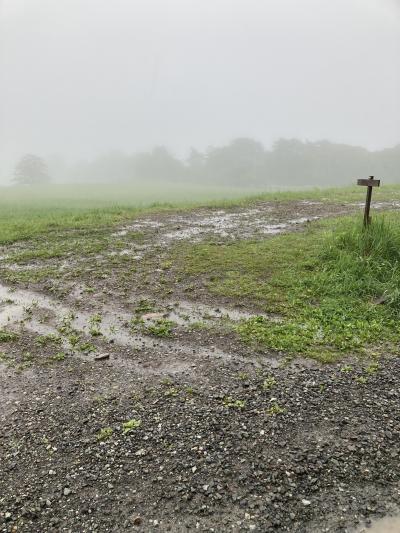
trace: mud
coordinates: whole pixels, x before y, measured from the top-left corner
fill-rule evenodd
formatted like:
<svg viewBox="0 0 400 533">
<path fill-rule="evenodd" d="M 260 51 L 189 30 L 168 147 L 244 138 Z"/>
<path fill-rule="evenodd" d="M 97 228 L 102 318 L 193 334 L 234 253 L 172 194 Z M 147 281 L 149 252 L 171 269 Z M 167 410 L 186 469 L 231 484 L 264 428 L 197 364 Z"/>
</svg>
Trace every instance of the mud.
<svg viewBox="0 0 400 533">
<path fill-rule="evenodd" d="M 358 530 L 358 533 L 400 533 L 400 517 L 388 517 L 380 520 L 375 520 L 369 525 Z"/>
<path fill-rule="evenodd" d="M 243 345 L 234 332 L 238 321 L 263 313 L 262 309 L 240 306 L 183 286 L 172 295 L 163 279 L 169 267 L 162 264 L 172 244 L 186 241 L 274 238 L 277 233 L 303 230 L 316 219 L 353 212 L 355 206 L 302 202 L 260 202 L 256 207 L 227 210 L 204 209 L 186 213 L 150 215 L 122 227 L 103 230 L 104 250 L 86 254 L 70 253 L 67 257 L 13 262 L 13 253 L 35 249 L 36 243 L 18 243 L 3 248 L 0 263 L 8 280 L 0 285 L 0 329 L 18 334 L 0 346 L 0 532 L 9 533 L 157 531 L 247 531 L 309 533 L 358 531 L 372 520 L 370 531 L 387 532 L 382 527 L 399 527 L 395 519 L 373 519 L 391 514 L 399 505 L 399 391 L 400 367 L 396 357 L 383 360 L 379 372 L 362 385 L 356 379 L 363 375 L 363 363 L 355 361 L 353 374 L 341 372 L 341 365 L 322 366 L 310 360 L 290 360 L 282 353 L 272 353 Z M 150 334 L 151 326 L 171 326 L 166 336 Z M 54 269 L 42 279 L 28 277 L 46 266 Z M 133 419 L 141 422 L 135 430 L 124 433 L 123 424 Z M 101 437 L 103 429 L 110 430 L 106 439 Z M 385 203 L 378 208 L 399 207 Z"/>
</svg>

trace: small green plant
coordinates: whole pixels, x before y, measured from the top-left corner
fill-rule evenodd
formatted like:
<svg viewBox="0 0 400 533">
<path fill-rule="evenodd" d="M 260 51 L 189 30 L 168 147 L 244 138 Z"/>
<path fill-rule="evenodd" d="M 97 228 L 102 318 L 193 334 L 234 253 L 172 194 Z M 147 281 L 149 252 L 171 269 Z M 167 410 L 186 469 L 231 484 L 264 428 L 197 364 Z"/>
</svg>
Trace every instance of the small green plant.
<svg viewBox="0 0 400 533">
<path fill-rule="evenodd" d="M 89 328 L 89 332 L 92 337 L 97 337 L 102 335 L 102 333 L 97 325 L 93 325 Z"/>
<path fill-rule="evenodd" d="M 80 336 L 77 332 L 75 333 L 70 333 L 67 338 L 68 341 L 73 348 L 78 345 L 78 344 L 80 340 Z"/>
<path fill-rule="evenodd" d="M 91 353 L 96 351 L 96 348 L 92 343 L 88 342 L 84 342 L 79 345 L 79 350 L 84 353 Z"/>
<path fill-rule="evenodd" d="M 349 365 L 344 365 L 344 366 L 340 368 L 340 372 L 345 373 L 349 373 L 353 371 L 353 367 Z"/>
<path fill-rule="evenodd" d="M 266 411 L 267 415 L 270 416 L 275 416 L 280 414 L 284 414 L 286 411 L 286 409 L 282 407 L 277 403 L 273 403 Z"/>
<path fill-rule="evenodd" d="M 365 376 L 360 376 L 356 378 L 356 382 L 357 382 L 361 384 L 366 384 L 368 382 L 368 378 Z"/>
<path fill-rule="evenodd" d="M 0 352 L 0 363 L 6 363 L 10 364 L 11 363 L 11 359 L 10 356 L 3 352 Z"/>
<path fill-rule="evenodd" d="M 95 289 L 91 287 L 87 286 L 83 288 L 83 292 L 89 294 L 91 294 L 95 292 Z"/>
<path fill-rule="evenodd" d="M 239 372 L 238 375 L 238 379 L 242 381 L 244 381 L 248 380 L 249 376 L 248 373 L 244 372 Z"/>
<path fill-rule="evenodd" d="M 378 362 L 373 362 L 365 368 L 365 372 L 368 374 L 374 374 L 379 370 L 380 366 Z"/>
<path fill-rule="evenodd" d="M 223 401 L 224 406 L 230 408 L 236 408 L 241 409 L 245 407 L 245 403 L 247 403 L 243 400 L 237 399 L 236 400 L 230 397 L 225 397 Z"/>
<path fill-rule="evenodd" d="M 143 326 L 144 322 L 144 321 L 141 317 L 141 315 L 135 315 L 137 316 L 133 316 L 130 321 L 130 327 L 134 330 L 140 329 L 138 328 L 141 326 Z"/>
<path fill-rule="evenodd" d="M 97 314 L 92 315 L 89 319 L 89 323 L 92 325 L 100 324 L 102 322 L 102 318 L 100 314 L 97 313 Z"/>
<path fill-rule="evenodd" d="M 140 315 L 143 314 L 148 313 L 155 310 L 155 304 L 153 301 L 146 299 L 140 299 L 138 303 L 135 310 L 135 313 Z"/>
<path fill-rule="evenodd" d="M 52 356 L 51 359 L 54 361 L 64 361 L 66 356 L 64 352 L 58 352 L 58 353 Z"/>
<path fill-rule="evenodd" d="M 173 262 L 171 261 L 165 261 L 160 264 L 160 268 L 163 270 L 168 270 L 173 266 Z"/>
<path fill-rule="evenodd" d="M 168 337 L 172 336 L 173 327 L 177 324 L 175 322 L 164 319 L 158 319 L 152 324 L 150 324 L 145 327 L 146 332 L 158 337 Z"/>
<path fill-rule="evenodd" d="M 96 435 L 98 441 L 103 441 L 108 439 L 112 436 L 113 432 L 113 429 L 110 427 L 104 427 L 97 433 L 97 437 Z"/>
<path fill-rule="evenodd" d="M 7 342 L 14 341 L 18 339 L 18 335 L 16 333 L 3 330 L 0 330 L 0 342 Z"/>
<path fill-rule="evenodd" d="M 54 334 L 49 334 L 45 335 L 41 335 L 36 338 L 36 343 L 41 346 L 43 347 L 47 345 L 56 344 L 61 344 L 62 340 L 58 335 Z"/>
<path fill-rule="evenodd" d="M 123 423 L 122 426 L 124 435 L 138 428 L 141 424 L 141 420 L 136 419 L 132 419 L 128 421 Z"/>
<path fill-rule="evenodd" d="M 175 387 L 170 387 L 164 392 L 165 396 L 170 397 L 174 397 L 178 395 L 180 390 Z"/>
<path fill-rule="evenodd" d="M 268 376 L 263 382 L 262 387 L 265 391 L 269 390 L 276 385 L 276 379 L 272 376 Z"/>
</svg>

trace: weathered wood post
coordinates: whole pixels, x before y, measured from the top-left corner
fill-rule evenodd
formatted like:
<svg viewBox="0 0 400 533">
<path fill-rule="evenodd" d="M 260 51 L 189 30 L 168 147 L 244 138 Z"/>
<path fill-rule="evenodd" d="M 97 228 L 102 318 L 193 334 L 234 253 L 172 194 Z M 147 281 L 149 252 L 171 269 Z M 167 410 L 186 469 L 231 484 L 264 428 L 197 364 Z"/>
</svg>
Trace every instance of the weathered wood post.
<svg viewBox="0 0 400 533">
<path fill-rule="evenodd" d="M 380 187 L 380 180 L 374 179 L 374 176 L 370 176 L 369 179 L 358 179 L 357 184 L 361 186 L 367 186 L 367 191 L 366 200 L 364 212 L 364 219 L 363 223 L 365 227 L 370 224 L 371 220 L 370 214 L 370 210 L 372 195 L 372 187 Z"/>
</svg>

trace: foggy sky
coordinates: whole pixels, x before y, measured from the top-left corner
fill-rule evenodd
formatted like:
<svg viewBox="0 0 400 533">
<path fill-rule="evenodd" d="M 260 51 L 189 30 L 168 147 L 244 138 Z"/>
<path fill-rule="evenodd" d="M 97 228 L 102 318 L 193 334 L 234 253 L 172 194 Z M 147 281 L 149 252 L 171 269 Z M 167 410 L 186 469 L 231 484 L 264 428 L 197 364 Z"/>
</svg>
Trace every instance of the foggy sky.
<svg viewBox="0 0 400 533">
<path fill-rule="evenodd" d="M 279 136 L 313 140 L 326 139 L 375 149 L 400 143 L 400 2 L 395 0 L 32 0 L 1 0 L 0 42 L 1 162 L 6 168 L 23 153 L 32 152 L 44 156 L 59 153 L 71 158 L 88 157 L 114 149 L 131 152 L 163 144 L 179 155 L 185 155 L 192 145 L 204 150 L 207 145 L 218 145 L 240 136 L 254 137 L 268 146 Z"/>
</svg>

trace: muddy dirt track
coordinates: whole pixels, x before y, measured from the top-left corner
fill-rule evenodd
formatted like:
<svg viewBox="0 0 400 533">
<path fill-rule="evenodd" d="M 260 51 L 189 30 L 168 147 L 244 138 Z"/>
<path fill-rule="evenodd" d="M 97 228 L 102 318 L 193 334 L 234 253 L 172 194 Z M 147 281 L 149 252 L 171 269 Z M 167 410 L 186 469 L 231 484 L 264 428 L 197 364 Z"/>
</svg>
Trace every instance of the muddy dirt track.
<svg viewBox="0 0 400 533">
<path fill-rule="evenodd" d="M 361 374 L 361 365 L 352 360 L 353 373 L 343 371 L 343 364 L 322 365 L 306 360 L 287 361 L 284 354 L 257 351 L 242 344 L 226 326 L 258 312 L 218 300 L 195 287 L 191 293 L 177 286 L 173 293 L 161 293 L 163 268 L 155 268 L 176 242 L 211 238 L 219 240 L 272 238 L 280 232 L 299 231 L 320 217 L 347 213 L 359 207 L 312 202 L 260 203 L 248 209 L 211 210 L 147 216 L 119 228 L 109 229 L 107 249 L 94 255 L 70 254 L 67 261 L 43 257 L 13 262 L 13 254 L 30 251 L 30 242 L 2 247 L 2 273 L 37 271 L 45 267 L 58 276 L 1 284 L 0 328 L 8 333 L 0 347 L 0 532 L 72 532 L 170 531 L 343 532 L 358 531 L 377 518 L 397 513 L 400 502 L 400 424 L 399 393 L 400 363 L 394 356 L 386 359 L 366 383 L 355 386 L 355 377 Z M 136 263 L 134 282 L 122 283 L 123 273 Z M 175 325 L 172 337 L 160 334 L 170 321 Z M 381 208 L 399 207 L 382 203 Z M 130 238 L 140 233 L 140 240 Z"/>
</svg>

